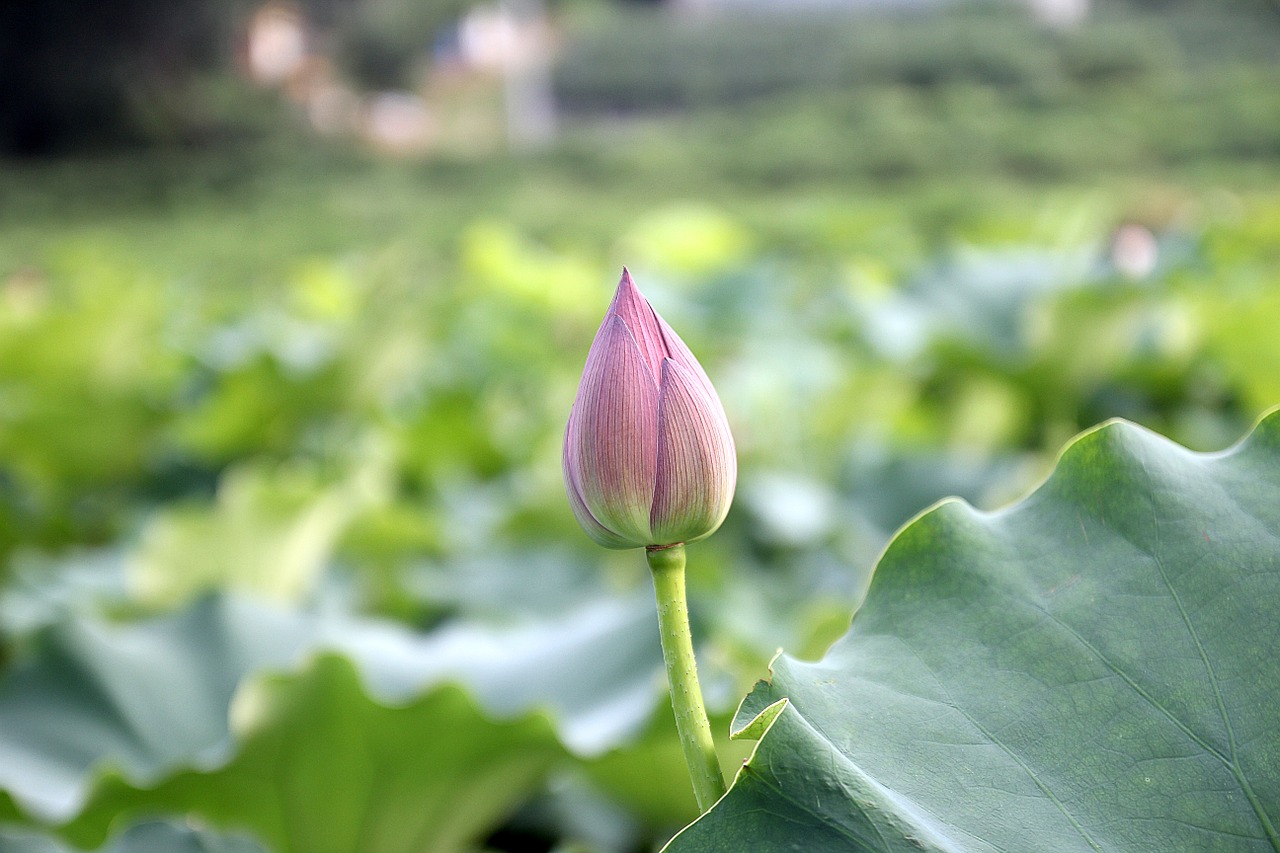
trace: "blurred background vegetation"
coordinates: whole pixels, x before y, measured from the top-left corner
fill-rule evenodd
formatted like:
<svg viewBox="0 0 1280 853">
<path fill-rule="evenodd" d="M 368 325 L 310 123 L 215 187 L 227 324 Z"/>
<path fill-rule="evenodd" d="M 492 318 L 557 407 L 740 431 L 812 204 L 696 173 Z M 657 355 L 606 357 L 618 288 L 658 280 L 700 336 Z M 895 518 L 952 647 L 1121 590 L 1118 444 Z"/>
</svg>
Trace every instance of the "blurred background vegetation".
<svg viewBox="0 0 1280 853">
<path fill-rule="evenodd" d="M 1280 394 L 1280 9 L 1268 0 L 960 2 L 657 3 L 328 0 L 263 5 L 247 0 L 62 0 L 0 7 L 0 656 L 0 720 L 33 672 L 63 683 L 131 660 L 74 666 L 58 638 L 73 623 L 186 632 L 208 601 L 250 601 L 291 618 L 356 618 L 399 629 L 440 672 L 409 677 L 399 702 L 461 683 L 466 701 L 401 709 L 463 743 L 492 743 L 495 718 L 511 754 L 540 757 L 516 773 L 475 765 L 490 789 L 456 806 L 454 832 L 411 845 L 344 849 L 649 850 L 695 815 L 665 705 L 642 560 L 596 549 L 575 527 L 560 486 L 559 441 L 587 348 L 624 262 L 717 381 L 740 447 L 739 496 L 723 531 L 691 552 L 693 610 L 719 728 L 778 647 L 812 658 L 845 630 L 878 553 L 898 525 L 946 494 L 996 509 L 1034 487 L 1070 436 L 1109 417 L 1127 417 L 1199 450 L 1225 448 Z M 204 754 L 191 744 L 133 766 L 107 747 L 89 752 L 71 776 L 93 789 L 105 767 L 123 767 L 140 805 L 116 812 L 40 811 L 35 771 L 0 778 L 0 821 L 4 844 L 55 844 L 48 830 L 90 847 L 123 832 L 135 810 L 250 833 L 271 850 L 324 850 L 211 794 L 148 800 L 141 790 Z M 301 665 L 287 655 L 226 663 L 241 684 Z M 345 621 L 319 647 L 339 650 L 371 684 L 379 661 L 357 653 Z M 624 667 L 585 625 L 604 613 L 635 656 Z M 240 732 L 231 756 L 248 756 L 270 720 Z M 309 710 L 282 703 L 284 724 L 307 730 Z M 419 803 L 441 782 L 423 770 Z M 202 779 L 238 778 L 216 762 Z M 467 761 L 449 785 L 468 791 Z"/>
</svg>

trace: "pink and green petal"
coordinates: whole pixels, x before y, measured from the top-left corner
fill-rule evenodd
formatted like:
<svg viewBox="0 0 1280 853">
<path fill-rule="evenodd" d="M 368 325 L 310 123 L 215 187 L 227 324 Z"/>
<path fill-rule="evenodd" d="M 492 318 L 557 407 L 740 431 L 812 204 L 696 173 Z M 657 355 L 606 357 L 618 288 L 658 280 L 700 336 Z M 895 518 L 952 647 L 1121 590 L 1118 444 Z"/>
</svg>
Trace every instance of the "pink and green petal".
<svg viewBox="0 0 1280 853">
<path fill-rule="evenodd" d="M 588 536 L 601 546 L 612 549 L 628 549 L 638 547 L 637 543 L 626 539 L 604 527 L 592 516 L 583 499 L 576 481 L 575 466 L 572 451 L 574 441 L 572 429 L 566 431 L 563 458 L 563 470 L 566 490 L 571 508 L 576 519 Z"/>
<path fill-rule="evenodd" d="M 694 541 L 708 535 L 718 528 L 727 513 L 736 483 L 736 459 L 732 437 L 721 403 L 693 371 L 672 359 L 663 361 L 658 420 L 657 487 L 654 495 L 650 519 L 655 545 Z"/>
<path fill-rule="evenodd" d="M 572 465 L 573 481 L 589 514 L 605 529 L 637 546 L 651 542 L 649 521 L 657 470 L 658 390 L 636 340 L 620 317 L 610 317 L 591 349 L 570 419 L 566 460 Z"/>
<path fill-rule="evenodd" d="M 675 362 L 694 374 L 705 391 L 712 397 L 718 399 L 712 383 L 699 362 L 676 332 L 660 316 L 655 314 L 668 356 Z"/>
<path fill-rule="evenodd" d="M 625 267 L 617 289 L 606 316 L 617 316 L 621 318 L 634 337 L 656 386 L 659 378 L 661 363 L 666 354 L 660 320 L 645 297 L 640 292 Z"/>
</svg>

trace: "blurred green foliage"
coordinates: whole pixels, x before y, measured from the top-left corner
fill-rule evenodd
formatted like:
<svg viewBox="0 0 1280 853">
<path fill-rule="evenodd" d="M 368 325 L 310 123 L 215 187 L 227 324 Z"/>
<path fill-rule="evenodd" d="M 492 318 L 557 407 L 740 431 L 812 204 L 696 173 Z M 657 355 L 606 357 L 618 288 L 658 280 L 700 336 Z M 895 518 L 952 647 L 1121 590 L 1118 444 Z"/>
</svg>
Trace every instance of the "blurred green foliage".
<svg viewBox="0 0 1280 853">
<path fill-rule="evenodd" d="M 557 69 L 557 93 L 570 114 L 652 115 L 690 109 L 723 111 L 725 120 L 691 131 L 700 146 L 720 145 L 721 169 L 742 179 L 863 176 L 905 178 L 973 172 L 1059 180 L 1097 170 L 1274 158 L 1280 149 L 1270 93 L 1277 84 L 1276 45 L 1280 15 L 1256 10 L 1177 6 L 1156 17 L 1119 4 L 1102 4 L 1084 26 L 1064 32 L 1047 29 L 999 4 L 961 4 L 947 13 L 850 16 L 815 13 L 791 21 L 766 14 L 731 18 L 664 15 L 652 9 L 585 19 Z M 757 118 L 744 133 L 738 108 Z"/>
<path fill-rule="evenodd" d="M 902 522 L 947 493 L 993 508 L 1014 499 L 1046 472 L 1062 442 L 1089 424 L 1122 415 L 1199 449 L 1222 448 L 1279 398 L 1277 348 L 1280 218 L 1278 70 L 1262 45 L 1271 29 L 1182 11 L 1155 19 L 1123 14 L 1061 37 L 986 12 L 923 20 L 720 34 L 752 48 L 742 56 L 699 53 L 697 28 L 675 34 L 649 18 L 574 17 L 559 86 L 572 107 L 560 143 L 536 154 L 396 164 L 286 134 L 221 150 L 0 165 L 0 640 L 0 715 L 22 678 L 120 686 L 84 703 L 93 717 L 144 729 L 122 701 L 147 682 L 105 641 L 81 658 L 59 643 L 119 620 L 124 649 L 150 649 L 163 619 L 191 620 L 223 596 L 267 602 L 287 619 L 353 613 L 432 645 L 381 645 L 398 653 L 357 655 L 348 625 L 306 648 L 338 657 L 229 657 L 224 690 L 198 692 L 200 719 L 224 719 L 256 695 L 272 699 L 237 735 L 210 730 L 179 749 L 139 749 L 138 776 L 112 775 L 129 749 L 90 750 L 52 777 L 59 796 L 184 815 L 279 846 L 303 843 L 236 786 L 271 755 L 288 779 L 314 748 L 274 752 L 291 726 L 301 745 L 323 741 L 333 721 L 297 703 L 316 690 L 383 732 L 449 730 L 461 755 L 501 727 L 534 762 L 497 785 L 499 808 L 467 824 L 460 843 L 503 849 L 576 842 L 589 850 L 644 850 L 691 819 L 692 802 L 665 706 L 651 624 L 631 616 L 648 580 L 635 554 L 601 553 L 581 535 L 561 494 L 560 435 L 589 343 L 623 263 L 700 357 L 724 398 L 742 456 L 739 495 L 723 531 L 691 552 L 692 612 L 718 731 L 777 648 L 814 658 L 845 630 L 878 551 Z M 365 766 L 348 740 L 334 774 L 387 772 L 411 800 L 424 768 L 386 746 Z M 527 662 L 526 681 L 501 668 L 487 685 L 461 678 L 464 645 Z M 441 665 L 388 700 L 370 689 L 386 661 Z M 127 830 L 106 805 L 66 831 L 87 842 Z M 41 824 L 20 782 L 0 794 L 0 821 Z M 234 650 L 244 627 L 216 642 L 192 627 L 158 645 Z M 650 98 L 625 119 L 592 111 L 631 87 Z M 593 750 L 567 747 L 584 721 L 604 721 Z M 606 679 L 609 704 L 583 704 L 591 677 Z M 352 814 L 317 806 L 336 826 Z"/>
</svg>

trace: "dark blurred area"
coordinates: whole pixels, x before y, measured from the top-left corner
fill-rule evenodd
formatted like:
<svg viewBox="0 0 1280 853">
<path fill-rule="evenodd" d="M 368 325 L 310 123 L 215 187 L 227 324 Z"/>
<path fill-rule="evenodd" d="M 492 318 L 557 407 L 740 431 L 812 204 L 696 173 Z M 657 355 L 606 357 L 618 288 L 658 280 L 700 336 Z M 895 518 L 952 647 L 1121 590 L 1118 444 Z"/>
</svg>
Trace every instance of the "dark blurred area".
<svg viewBox="0 0 1280 853">
<path fill-rule="evenodd" d="M 311 0 L 296 4 L 265 4 L 239 0 L 122 0 L 106 4 L 82 0 L 54 0 L 48 3 L 10 2 L 0 8 L 0 74 L 5 90 L 0 106 L 0 153 L 16 156 L 42 156 L 79 151 L 175 143 L 205 144 L 264 130 L 255 119 L 247 78 L 253 75 L 250 38 L 254 21 L 274 10 L 310 27 L 310 37 L 339 60 L 357 83 L 386 87 L 404 85 L 409 66 L 437 30 L 458 16 L 467 6 L 462 0 L 420 3 L 355 0 Z"/>
<path fill-rule="evenodd" d="M 104 4 L 89 0 L 55 0 L 47 3 L 9 2 L 0 7 L 0 75 L 5 89 L 0 114 L 0 151 L 12 155 L 43 155 L 131 143 L 153 143 L 226 128 L 209 126 L 212 117 L 202 116 L 183 98 L 197 75 L 230 74 L 235 59 L 235 35 L 243 5 L 203 0 L 124 0 Z"/>
<path fill-rule="evenodd" d="M 554 33 L 537 49 L 555 57 L 555 101 L 569 114 L 611 113 L 711 107 L 787 91 L 857 87 L 889 82 L 918 89 L 959 82 L 1021 88 L 1029 98 L 1044 95 L 1061 75 L 1088 84 L 1139 74 L 1166 60 L 1161 50 L 1211 53 L 1228 43 L 1233 55 L 1275 55 L 1280 10 L 1274 0 L 1223 0 L 1213 3 L 1160 0 L 1028 0 L 1024 3 L 969 3 L 940 0 L 818 0 L 786 5 L 746 0 L 694 0 L 477 4 L 459 0 L 311 0 L 264 4 L 247 0 L 57 0 L 43 4 L 15 1 L 0 7 L 0 154 L 22 157 L 145 145 L 204 144 L 267 132 L 278 120 L 252 83 L 284 86 L 296 103 L 333 95 L 332 83 L 354 93 L 423 89 L 429 76 L 458 59 L 460 28 L 482 29 L 499 65 L 525 49 L 508 27 L 535 19 Z M 1169 17 L 1178 45 L 1147 38 L 1132 14 Z M 941 9 L 971 9 L 968 24 L 941 28 L 923 18 Z M 1028 39 L 1022 22 L 1028 9 L 1046 35 Z M 1084 37 L 1052 36 L 1090 27 Z"/>
</svg>

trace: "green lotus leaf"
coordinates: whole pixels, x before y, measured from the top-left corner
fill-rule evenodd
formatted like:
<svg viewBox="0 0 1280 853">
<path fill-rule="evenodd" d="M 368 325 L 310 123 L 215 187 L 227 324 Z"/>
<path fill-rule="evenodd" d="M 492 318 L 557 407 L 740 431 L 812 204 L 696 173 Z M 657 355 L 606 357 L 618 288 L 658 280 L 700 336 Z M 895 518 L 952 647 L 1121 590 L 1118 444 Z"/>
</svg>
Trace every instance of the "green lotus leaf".
<svg viewBox="0 0 1280 853">
<path fill-rule="evenodd" d="M 652 605 L 648 596 L 589 601 L 549 618 L 496 627 L 461 620 L 420 635 L 395 624 L 328 613 L 304 613 L 229 596 L 207 598 L 177 614 L 128 626 L 75 615 L 36 636 L 35 647 L 0 679 L 0 819 L 64 827 L 79 844 L 102 844 L 115 822 L 111 806 L 129 814 L 195 814 L 231 828 L 247 827 L 280 850 L 322 851 L 326 848 L 310 834 L 349 840 L 354 826 L 378 839 L 374 846 L 345 849 L 416 850 L 411 839 L 378 835 L 385 827 L 414 825 L 433 851 L 474 839 L 535 788 L 552 759 L 596 755 L 638 736 L 663 701 Z M 291 676 L 300 663 L 327 652 L 337 660 Z M 310 802 L 307 821 L 285 812 L 296 802 Z M 401 748 L 378 740 L 384 731 L 400 732 Z M 282 672 L 276 679 L 259 684 L 262 672 Z M 288 697 L 310 690 L 314 696 L 306 702 Z M 304 743 L 268 746 L 288 736 Z M 349 794 L 368 782 L 368 797 Z M 346 799 L 328 801 L 346 786 Z"/>
<path fill-rule="evenodd" d="M 548 718 L 534 713 L 512 721 L 491 721 L 462 688 L 446 684 L 402 706 L 386 706 L 364 692 L 356 666 L 345 657 L 329 654 L 315 658 L 302 673 L 258 679 L 237 696 L 233 717 L 237 720 L 238 750 L 230 763 L 209 770 L 185 769 L 150 787 L 136 786 L 116 775 L 103 778 L 82 813 L 62 832 L 77 845 L 99 844 L 114 821 L 151 814 L 194 814 L 216 826 L 248 830 L 279 853 L 341 853 L 357 850 L 403 853 L 463 851 L 493 828 L 512 808 L 532 792 L 564 751 Z"/>
<path fill-rule="evenodd" d="M 239 835 L 221 835 L 203 829 L 157 821 L 149 821 L 131 826 L 116 839 L 100 849 L 100 853 L 264 853 L 264 848 L 254 841 Z M 0 849 L 8 853 L 80 853 L 80 851 L 46 833 L 20 829 L 0 829 Z"/>
<path fill-rule="evenodd" d="M 810 664 L 782 655 L 738 711 L 735 736 L 761 739 L 723 800 L 669 843 L 671 853 L 754 850 L 855 851 L 1280 851 L 1280 524 L 1280 414 L 1273 413 L 1240 445 L 1218 454 L 1196 454 L 1126 422 L 1111 422 L 1076 439 L 1042 488 L 1008 510 L 986 515 L 958 501 L 943 502 L 904 528 L 885 551 L 850 631 L 822 660 Z"/>
<path fill-rule="evenodd" d="M 213 764 L 226 759 L 231 744 L 227 710 L 235 690 L 248 674 L 266 668 L 285 668 L 315 642 L 316 628 L 296 614 L 231 598 L 210 598 L 175 616 L 130 626 L 115 626 L 90 617 L 70 618 L 42 634 L 32 655 L 17 662 L 0 682 L 0 788 L 26 813 L 42 821 L 57 822 L 71 818 L 87 798 L 96 771 L 107 765 L 144 785 L 185 763 Z"/>
</svg>

